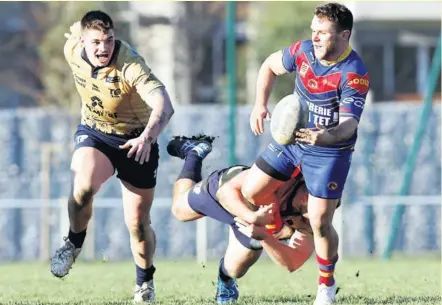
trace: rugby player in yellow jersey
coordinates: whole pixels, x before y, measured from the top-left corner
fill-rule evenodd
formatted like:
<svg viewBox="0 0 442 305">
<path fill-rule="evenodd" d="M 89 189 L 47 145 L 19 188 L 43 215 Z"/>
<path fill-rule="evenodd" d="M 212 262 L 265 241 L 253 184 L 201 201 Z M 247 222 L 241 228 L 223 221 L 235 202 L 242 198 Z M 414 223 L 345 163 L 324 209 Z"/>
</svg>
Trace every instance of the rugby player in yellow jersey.
<svg viewBox="0 0 442 305">
<path fill-rule="evenodd" d="M 75 151 L 72 158 L 73 185 L 68 204 L 70 228 L 64 244 L 51 258 L 51 272 L 58 277 L 64 277 L 68 273 L 81 250 L 86 234 L 88 223 L 92 215 L 92 204 L 93 198 L 103 184 L 116 172 L 121 183 L 125 222 L 130 234 L 130 243 L 136 267 L 136 285 L 134 293 L 134 302 L 153 302 L 155 297 L 153 256 L 155 249 L 155 234 L 150 225 L 150 209 L 153 201 L 159 155 L 157 138 L 175 112 L 164 85 L 157 79 L 145 61 L 128 43 L 116 39 L 112 20 L 106 13 L 99 11 L 89 11 L 80 21 L 71 26 L 70 33 L 65 34 L 67 40 L 64 47 L 64 55 L 72 71 L 75 84 L 81 99 L 81 122 L 75 134 Z"/>
</svg>

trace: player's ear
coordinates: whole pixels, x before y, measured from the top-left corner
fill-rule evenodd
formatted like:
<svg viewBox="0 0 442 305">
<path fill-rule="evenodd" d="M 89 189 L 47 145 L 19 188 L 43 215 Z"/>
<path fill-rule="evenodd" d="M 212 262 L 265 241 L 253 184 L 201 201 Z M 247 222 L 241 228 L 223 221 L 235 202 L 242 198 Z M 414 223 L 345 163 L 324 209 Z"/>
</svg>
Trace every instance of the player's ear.
<svg viewBox="0 0 442 305">
<path fill-rule="evenodd" d="M 343 31 L 342 31 L 341 35 L 342 39 L 347 40 L 351 39 L 350 38 L 351 32 L 349 30 L 345 30 Z"/>
</svg>

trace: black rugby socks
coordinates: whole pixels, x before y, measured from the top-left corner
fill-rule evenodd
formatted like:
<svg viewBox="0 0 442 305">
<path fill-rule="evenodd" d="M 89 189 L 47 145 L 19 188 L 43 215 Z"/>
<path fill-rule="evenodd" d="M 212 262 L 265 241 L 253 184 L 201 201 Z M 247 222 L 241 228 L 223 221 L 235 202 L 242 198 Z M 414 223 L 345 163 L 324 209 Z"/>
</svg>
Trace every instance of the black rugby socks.
<svg viewBox="0 0 442 305">
<path fill-rule="evenodd" d="M 183 167 L 178 177 L 178 181 L 179 179 L 183 179 L 185 178 L 190 179 L 196 183 L 200 182 L 202 179 L 202 173 L 201 175 L 202 167 L 202 163 L 203 159 L 195 152 L 194 151 L 190 151 L 186 157 Z"/>
<path fill-rule="evenodd" d="M 76 233 L 75 233 L 70 229 L 68 234 L 68 238 L 71 243 L 78 249 L 78 248 L 82 248 L 86 235 L 86 230 Z"/>
<path fill-rule="evenodd" d="M 141 287 L 144 282 L 147 282 L 153 279 L 153 274 L 155 273 L 156 269 L 153 265 L 150 267 L 146 269 L 144 269 L 136 265 L 136 284 Z"/>
</svg>

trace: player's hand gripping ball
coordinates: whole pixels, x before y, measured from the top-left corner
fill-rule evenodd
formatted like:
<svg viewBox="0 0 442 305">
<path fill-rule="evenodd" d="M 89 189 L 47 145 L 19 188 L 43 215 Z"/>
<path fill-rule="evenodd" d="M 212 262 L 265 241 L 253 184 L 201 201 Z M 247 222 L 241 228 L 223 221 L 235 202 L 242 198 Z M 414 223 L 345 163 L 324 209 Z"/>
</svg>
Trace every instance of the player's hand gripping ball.
<svg viewBox="0 0 442 305">
<path fill-rule="evenodd" d="M 308 111 L 307 106 L 302 104 L 297 94 L 291 94 L 286 96 L 278 102 L 273 111 L 271 122 L 270 124 L 271 134 L 273 138 L 278 144 L 284 145 L 295 144 L 295 132 L 300 129 L 306 126 L 308 118 Z"/>
</svg>

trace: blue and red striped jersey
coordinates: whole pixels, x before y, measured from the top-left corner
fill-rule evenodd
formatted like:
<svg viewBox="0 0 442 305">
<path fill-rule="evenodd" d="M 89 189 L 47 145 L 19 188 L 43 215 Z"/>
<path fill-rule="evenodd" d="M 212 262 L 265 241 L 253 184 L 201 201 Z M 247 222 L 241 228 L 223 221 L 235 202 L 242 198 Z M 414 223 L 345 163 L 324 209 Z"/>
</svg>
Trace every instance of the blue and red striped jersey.
<svg viewBox="0 0 442 305">
<path fill-rule="evenodd" d="M 311 40 L 298 41 L 283 49 L 283 65 L 288 72 L 296 72 L 296 79 L 294 93 L 300 96 L 301 103 L 308 108 L 310 114 L 306 128 L 314 128 L 317 124 L 326 128 L 332 128 L 338 125 L 340 117 L 351 117 L 359 121 L 364 108 L 366 97 L 370 87 L 368 72 L 362 60 L 356 52 L 350 47 L 343 53 L 337 61 L 331 62 L 327 65 L 321 62 L 315 57 L 313 44 Z M 357 136 L 357 131 L 351 138 L 332 147 L 342 149 L 354 147 Z"/>
</svg>

